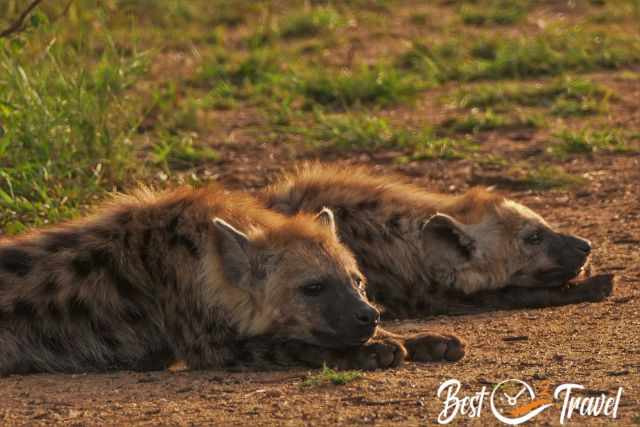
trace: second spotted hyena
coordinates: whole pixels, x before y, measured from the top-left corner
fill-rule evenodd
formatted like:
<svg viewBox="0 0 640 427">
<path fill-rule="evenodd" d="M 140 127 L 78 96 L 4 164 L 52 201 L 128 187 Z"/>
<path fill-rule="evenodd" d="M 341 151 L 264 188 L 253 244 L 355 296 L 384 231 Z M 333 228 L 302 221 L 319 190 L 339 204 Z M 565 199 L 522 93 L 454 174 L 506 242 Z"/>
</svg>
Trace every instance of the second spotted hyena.
<svg viewBox="0 0 640 427">
<path fill-rule="evenodd" d="M 578 286 L 562 286 L 580 273 L 588 259 L 592 247 L 588 241 L 576 236 L 560 233 L 551 228 L 541 216 L 524 206 L 499 195 L 477 188 L 459 196 L 431 193 L 398 177 L 377 175 L 362 167 L 344 167 L 308 164 L 283 178 L 261 194 L 267 205 L 286 214 L 317 210 L 325 206 L 334 211 L 340 238 L 354 253 L 368 280 L 367 292 L 370 298 L 384 307 L 388 316 L 393 317 L 470 312 L 489 309 L 533 307 L 601 300 L 611 292 L 612 284 L 608 277 Z"/>
<path fill-rule="evenodd" d="M 457 359 L 463 355 L 464 345 L 455 337 L 426 334 L 406 339 L 376 330 L 379 314 L 361 293 L 363 278 L 351 253 L 335 238 L 332 212 L 325 210 L 315 217 L 304 215 L 288 218 L 266 209 L 247 196 L 213 188 L 198 190 L 187 189 L 164 194 L 142 191 L 133 196 L 120 197 L 91 218 L 0 242 L 0 374 L 46 371 L 77 372 L 122 368 L 146 370 L 160 368 L 178 359 L 192 368 L 264 368 L 301 364 L 316 366 L 325 363 L 342 368 L 372 369 L 400 365 L 408 350 L 417 360 Z"/>
</svg>

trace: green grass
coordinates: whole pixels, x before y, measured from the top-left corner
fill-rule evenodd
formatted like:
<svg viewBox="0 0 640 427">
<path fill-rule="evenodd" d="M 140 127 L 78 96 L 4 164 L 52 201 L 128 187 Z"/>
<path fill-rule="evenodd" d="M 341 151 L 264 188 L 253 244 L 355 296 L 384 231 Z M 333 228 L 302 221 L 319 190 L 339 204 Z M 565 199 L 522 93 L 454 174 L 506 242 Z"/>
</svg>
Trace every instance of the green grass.
<svg viewBox="0 0 640 427">
<path fill-rule="evenodd" d="M 584 178 L 570 174 L 565 171 L 559 166 L 539 166 L 539 167 L 529 170 L 524 178 L 523 182 L 528 188 L 538 190 L 547 190 L 555 188 L 559 188 L 578 187 L 584 185 L 586 180 Z"/>
<path fill-rule="evenodd" d="M 477 26 L 492 25 L 511 25 L 517 23 L 525 16 L 527 11 L 528 1 L 522 0 L 494 0 L 487 4 L 481 4 L 465 3 L 460 8 L 459 13 L 464 24 Z"/>
<path fill-rule="evenodd" d="M 613 130 L 585 130 L 576 132 L 565 130 L 555 135 L 556 142 L 549 147 L 549 151 L 554 155 L 560 157 L 564 157 L 575 154 L 592 154 L 598 152 L 612 152 L 621 153 L 633 150 L 621 133 Z"/>
<path fill-rule="evenodd" d="M 165 170 L 187 169 L 198 165 L 207 161 L 215 161 L 220 159 L 219 155 L 216 151 L 209 147 L 196 144 L 192 136 L 188 135 L 167 135 L 154 145 L 151 160 L 155 163 L 164 167 Z"/>
<path fill-rule="evenodd" d="M 335 385 L 344 385 L 362 377 L 363 376 L 362 372 L 356 371 L 336 371 L 324 365 L 320 373 L 309 375 L 302 383 L 302 387 L 308 387 L 332 384 Z"/>
<path fill-rule="evenodd" d="M 0 118 L 4 131 L 0 141 L 0 224 L 10 232 L 17 232 L 24 228 L 25 224 L 55 222 L 73 215 L 83 201 L 105 190 L 119 185 L 133 173 L 135 159 L 132 154 L 131 138 L 138 124 L 139 111 L 137 104 L 124 94 L 146 71 L 146 58 L 141 53 L 126 57 L 119 56 L 114 47 L 105 51 L 94 66 L 89 68 L 74 51 L 65 46 L 52 45 L 35 61 L 24 53 L 28 50 L 17 44 L 0 39 Z"/>
<path fill-rule="evenodd" d="M 329 72 L 325 69 L 314 70 L 310 75 L 301 77 L 299 85 L 300 91 L 308 101 L 331 109 L 342 110 L 355 107 L 378 106 L 389 106 L 413 99 L 422 88 L 419 84 L 395 70 L 387 67 L 365 67 L 350 71 L 343 71 L 336 73 Z"/>
<path fill-rule="evenodd" d="M 536 116 L 530 115 L 508 115 L 496 113 L 491 110 L 485 111 L 474 111 L 467 115 L 452 117 L 440 123 L 437 129 L 440 134 L 463 133 L 474 133 L 486 131 L 501 130 L 532 129 L 539 128 L 541 119 Z"/>
<path fill-rule="evenodd" d="M 525 38 L 487 37 L 478 39 L 477 37 L 460 38 L 437 45 L 421 43 L 415 43 L 411 49 L 400 56 L 398 64 L 419 73 L 424 80 L 432 82 L 444 82 L 452 80 L 470 81 L 484 79 L 491 80 L 553 76 L 568 72 L 585 72 L 606 69 L 615 69 L 640 63 L 640 39 L 628 35 L 589 31 L 577 27 L 570 29 L 553 29 L 532 37 Z"/>
<path fill-rule="evenodd" d="M 381 149 L 396 149 L 405 151 L 409 154 L 400 157 L 397 161 L 431 158 L 441 158 L 450 159 L 463 157 L 473 149 L 473 145 L 469 141 L 445 137 L 437 137 L 429 127 L 417 130 L 401 129 L 392 126 L 383 118 L 363 114 L 331 115 L 318 114 L 315 126 L 304 134 L 309 140 L 321 146 L 342 150 L 360 150 L 375 151 Z"/>
<path fill-rule="evenodd" d="M 608 102 L 612 95 L 611 91 L 601 85 L 580 77 L 565 77 L 549 83 L 540 84 L 536 83 L 513 83 L 483 84 L 473 88 L 459 91 L 455 96 L 455 105 L 465 108 L 491 108 L 497 111 L 504 111 L 512 109 L 514 105 L 526 107 L 544 107 L 549 108 L 552 114 L 560 116 L 581 116 L 603 112 L 607 110 Z"/>
<path fill-rule="evenodd" d="M 345 21 L 343 17 L 334 9 L 330 7 L 319 7 L 311 10 L 307 10 L 300 12 L 296 12 L 282 17 L 282 22 L 280 30 L 280 35 L 285 38 L 290 38 L 311 37 L 318 36 L 344 25 Z"/>
</svg>

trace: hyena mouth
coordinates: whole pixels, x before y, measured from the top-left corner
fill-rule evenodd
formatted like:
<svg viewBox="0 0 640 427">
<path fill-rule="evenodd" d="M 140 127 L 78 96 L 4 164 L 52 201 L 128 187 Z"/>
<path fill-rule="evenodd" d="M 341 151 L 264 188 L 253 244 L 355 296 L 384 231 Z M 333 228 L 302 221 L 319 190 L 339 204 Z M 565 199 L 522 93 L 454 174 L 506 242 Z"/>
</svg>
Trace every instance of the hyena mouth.
<svg viewBox="0 0 640 427">
<path fill-rule="evenodd" d="M 569 280 L 569 283 L 573 284 L 581 282 L 586 280 L 592 276 L 592 272 L 590 258 L 589 258 L 578 271 L 577 270 L 573 278 Z"/>
</svg>

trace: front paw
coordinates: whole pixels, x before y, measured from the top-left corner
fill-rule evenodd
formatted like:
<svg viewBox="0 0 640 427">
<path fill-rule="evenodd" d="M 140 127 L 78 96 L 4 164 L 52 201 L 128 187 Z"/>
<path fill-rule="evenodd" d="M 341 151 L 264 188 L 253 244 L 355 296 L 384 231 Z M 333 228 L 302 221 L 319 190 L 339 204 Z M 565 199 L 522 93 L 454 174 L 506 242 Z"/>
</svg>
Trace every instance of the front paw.
<svg viewBox="0 0 640 427">
<path fill-rule="evenodd" d="M 579 296 L 583 297 L 584 301 L 595 302 L 602 301 L 612 294 L 615 284 L 615 276 L 612 274 L 598 274 L 578 281 L 570 287 L 570 291 Z"/>
<path fill-rule="evenodd" d="M 403 345 L 398 341 L 392 338 L 385 338 L 370 341 L 362 345 L 351 350 L 348 359 L 349 364 L 348 369 L 371 370 L 391 368 L 400 366 L 407 356 L 407 352 Z"/>
<path fill-rule="evenodd" d="M 417 362 L 451 361 L 451 362 L 460 360 L 465 354 L 466 343 L 458 337 L 451 335 L 445 335 L 424 333 L 412 336 L 405 339 L 405 346 L 408 352 L 408 359 Z"/>
</svg>

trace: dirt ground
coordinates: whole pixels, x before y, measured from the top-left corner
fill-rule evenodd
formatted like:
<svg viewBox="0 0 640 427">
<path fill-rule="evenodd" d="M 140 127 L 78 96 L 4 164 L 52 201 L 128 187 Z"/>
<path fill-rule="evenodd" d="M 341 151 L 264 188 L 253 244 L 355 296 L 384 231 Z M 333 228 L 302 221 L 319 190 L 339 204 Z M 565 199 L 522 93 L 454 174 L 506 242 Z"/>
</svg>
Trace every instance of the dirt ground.
<svg viewBox="0 0 640 427">
<path fill-rule="evenodd" d="M 438 317 L 430 320 L 385 325 L 395 331 L 419 331 L 425 329 L 455 332 L 469 341 L 468 355 L 461 362 L 450 364 L 408 364 L 400 369 L 370 373 L 348 384 L 303 386 L 308 371 L 235 374 L 220 372 L 163 372 L 143 373 L 117 372 L 94 375 L 47 375 L 13 376 L 0 380 L 0 425 L 116 425 L 133 424 L 160 425 L 353 425 L 364 424 L 391 425 L 434 425 L 444 404 L 436 395 L 439 385 L 449 379 L 458 379 L 463 386 L 460 397 L 472 394 L 507 379 L 521 379 L 537 389 L 567 383 L 583 384 L 586 390 L 575 394 L 583 396 L 615 395 L 619 387 L 623 388 L 616 425 L 640 424 L 640 251 L 640 202 L 638 191 L 640 179 L 640 156 L 626 154 L 577 159 L 568 166 L 570 172 L 587 176 L 591 182 L 580 190 L 539 193 L 506 191 L 514 198 L 531 206 L 560 228 L 590 238 L 594 244 L 593 264 L 596 270 L 617 273 L 617 288 L 606 302 L 535 310 L 502 312 L 460 317 Z M 413 176 L 417 182 L 442 191 L 463 189 L 473 182 L 475 174 L 465 162 L 419 162 L 399 167 L 386 164 L 381 153 L 381 159 L 366 159 L 383 170 L 393 170 Z M 235 179 L 243 180 L 243 170 L 259 185 L 273 175 L 270 171 L 291 159 L 260 163 L 267 170 L 245 169 L 245 165 L 265 157 L 270 147 L 257 145 L 243 151 L 243 156 L 216 166 L 229 186 L 236 186 L 238 182 L 225 178 L 225 171 L 235 171 Z M 497 425 L 486 398 L 480 419 L 457 415 L 456 424 Z M 536 425 L 558 425 L 561 402 L 557 402 L 533 420 Z M 569 422 L 574 425 L 596 424 L 611 425 L 611 418 L 574 415 Z M 362 162 L 363 158 L 354 155 L 345 165 Z"/>
</svg>

